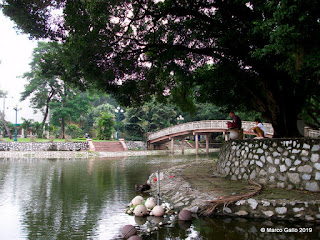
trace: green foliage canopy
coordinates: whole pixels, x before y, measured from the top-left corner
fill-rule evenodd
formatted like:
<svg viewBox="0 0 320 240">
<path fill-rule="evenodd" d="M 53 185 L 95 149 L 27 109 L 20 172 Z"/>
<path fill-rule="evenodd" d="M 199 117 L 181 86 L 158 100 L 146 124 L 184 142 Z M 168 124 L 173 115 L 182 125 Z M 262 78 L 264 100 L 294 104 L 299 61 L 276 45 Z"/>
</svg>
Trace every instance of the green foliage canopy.
<svg viewBox="0 0 320 240">
<path fill-rule="evenodd" d="M 296 123 L 298 117 L 305 104 L 319 92 L 320 44 L 319 2 L 310 0 L 285 1 L 281 0 L 259 0 L 250 2 L 242 0 L 231 1 L 227 0 L 188 0 L 184 1 L 172 0 L 155 1 L 149 0 L 50 1 L 17 1 L 5 0 L 2 10 L 15 21 L 21 29 L 35 37 L 47 37 L 63 40 L 65 57 L 64 62 L 68 81 L 77 83 L 84 87 L 93 85 L 107 92 L 112 92 L 125 104 L 139 103 L 151 99 L 151 94 L 163 98 L 163 93 L 178 92 L 179 97 L 186 97 L 186 102 L 190 102 L 190 87 L 200 87 L 193 93 L 202 101 L 208 101 L 228 108 L 260 111 L 262 116 L 273 124 L 276 136 L 294 136 L 298 134 Z M 53 31 L 50 22 L 49 8 L 63 8 L 64 18 Z M 176 92 L 176 90 L 185 86 L 188 88 Z M 209 62 L 213 63 L 212 67 L 206 66 Z"/>
<path fill-rule="evenodd" d="M 52 99 L 56 98 L 60 91 L 63 82 L 58 78 L 57 74 L 49 74 L 45 64 L 48 60 L 51 64 L 57 58 L 53 57 L 56 52 L 60 50 L 59 45 L 55 43 L 38 42 L 38 46 L 33 50 L 32 60 L 30 64 L 31 70 L 23 74 L 23 78 L 27 79 L 28 83 L 25 85 L 25 89 L 20 96 L 22 101 L 29 97 L 30 97 L 31 106 L 35 109 L 39 110 L 44 114 L 42 125 L 44 125 L 47 119 L 49 112 L 49 104 L 51 103 Z"/>
<path fill-rule="evenodd" d="M 73 138 L 73 139 L 76 138 L 80 138 L 84 136 L 84 134 L 82 130 L 78 125 L 74 124 L 68 124 L 66 128 L 66 134 L 67 134 Z"/>
<path fill-rule="evenodd" d="M 176 122 L 177 113 L 173 105 L 168 104 L 158 103 L 153 99 L 152 101 L 147 103 L 140 107 L 136 107 L 127 109 L 123 123 L 124 125 L 124 129 L 126 136 L 135 140 L 139 139 L 140 140 L 145 138 L 147 133 L 156 131 L 170 126 L 177 123 Z"/>
</svg>

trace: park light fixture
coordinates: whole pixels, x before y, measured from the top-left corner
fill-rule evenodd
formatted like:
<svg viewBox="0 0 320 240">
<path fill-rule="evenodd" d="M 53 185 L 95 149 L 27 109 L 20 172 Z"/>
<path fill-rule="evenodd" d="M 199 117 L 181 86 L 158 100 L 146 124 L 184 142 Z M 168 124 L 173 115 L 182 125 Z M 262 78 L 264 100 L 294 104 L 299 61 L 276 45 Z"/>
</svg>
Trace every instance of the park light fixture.
<svg viewBox="0 0 320 240">
<path fill-rule="evenodd" d="M 16 143 L 17 139 L 17 114 L 19 110 L 22 110 L 22 107 L 18 108 L 17 104 L 13 109 L 16 111 L 16 117 L 15 132 L 14 140 Z"/>
<path fill-rule="evenodd" d="M 118 121 L 120 121 L 119 117 L 120 119 L 120 113 L 122 113 L 125 111 L 118 106 L 115 110 L 115 112 L 117 116 L 117 141 L 119 141 L 119 126 L 120 122 Z"/>
</svg>

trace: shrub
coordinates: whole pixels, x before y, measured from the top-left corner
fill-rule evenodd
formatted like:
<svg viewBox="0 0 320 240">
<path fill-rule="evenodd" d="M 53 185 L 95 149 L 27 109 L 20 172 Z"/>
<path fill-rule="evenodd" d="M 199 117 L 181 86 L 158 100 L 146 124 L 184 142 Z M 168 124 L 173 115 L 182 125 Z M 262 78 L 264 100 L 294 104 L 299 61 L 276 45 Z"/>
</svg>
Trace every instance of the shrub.
<svg viewBox="0 0 320 240">
<path fill-rule="evenodd" d="M 55 136 L 51 135 L 49 137 L 49 142 L 52 142 L 50 143 L 54 142 L 55 138 Z"/>
<path fill-rule="evenodd" d="M 31 136 L 30 138 L 30 142 L 36 142 L 37 138 L 36 136 Z"/>
<path fill-rule="evenodd" d="M 102 112 L 104 113 L 100 113 L 100 115 L 96 120 L 96 124 L 98 128 L 98 133 L 97 137 L 102 140 L 108 140 L 110 139 L 115 127 L 114 116 L 113 114 L 106 112 Z"/>
<path fill-rule="evenodd" d="M 69 135 L 65 135 L 65 141 L 68 142 L 72 142 L 72 137 Z"/>
<path fill-rule="evenodd" d="M 66 133 L 72 137 L 72 138 L 76 138 L 83 137 L 83 132 L 82 130 L 78 125 L 74 124 L 71 124 L 67 125 L 66 129 Z"/>
</svg>

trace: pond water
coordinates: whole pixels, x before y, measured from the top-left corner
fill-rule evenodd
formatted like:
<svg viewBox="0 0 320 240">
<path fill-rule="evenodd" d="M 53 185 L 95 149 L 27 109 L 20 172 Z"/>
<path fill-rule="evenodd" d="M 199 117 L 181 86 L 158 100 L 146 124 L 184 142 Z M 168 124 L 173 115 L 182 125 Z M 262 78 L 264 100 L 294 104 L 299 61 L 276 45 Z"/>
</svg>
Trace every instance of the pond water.
<svg viewBox="0 0 320 240">
<path fill-rule="evenodd" d="M 120 234 L 122 226 L 129 224 L 136 225 L 140 230 L 143 239 L 265 239 L 320 239 L 319 227 L 314 224 L 302 223 L 274 222 L 263 220 L 248 220 L 241 218 L 234 219 L 228 218 L 201 218 L 195 219 L 190 223 L 183 223 L 173 220 L 171 224 L 163 226 L 157 231 L 147 234 L 146 229 L 152 220 L 138 219 L 125 213 L 126 206 L 136 194 L 133 185 L 145 183 L 151 173 L 159 169 L 194 161 L 208 161 L 213 159 L 216 155 L 182 156 L 151 156 L 110 159 L 34 159 L 30 160 L 0 159 L 0 239 L 6 240 L 17 239 L 116 239 L 121 239 Z M 285 228 L 299 228 L 307 227 L 313 231 L 310 233 L 286 233 Z M 260 228 L 271 228 L 282 229 L 282 233 L 263 233 Z"/>
</svg>

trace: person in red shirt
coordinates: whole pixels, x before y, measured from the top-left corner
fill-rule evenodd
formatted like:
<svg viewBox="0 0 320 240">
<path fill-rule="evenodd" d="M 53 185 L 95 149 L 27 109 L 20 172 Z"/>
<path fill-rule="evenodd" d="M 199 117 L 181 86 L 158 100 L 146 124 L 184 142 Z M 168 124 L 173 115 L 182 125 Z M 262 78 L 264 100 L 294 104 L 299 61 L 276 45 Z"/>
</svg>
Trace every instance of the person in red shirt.
<svg viewBox="0 0 320 240">
<path fill-rule="evenodd" d="M 236 128 L 240 130 L 242 126 L 242 122 L 239 116 L 235 115 L 235 114 L 232 110 L 229 114 L 229 116 L 234 120 L 231 122 L 227 122 L 227 127 L 231 129 L 232 129 Z"/>
</svg>

